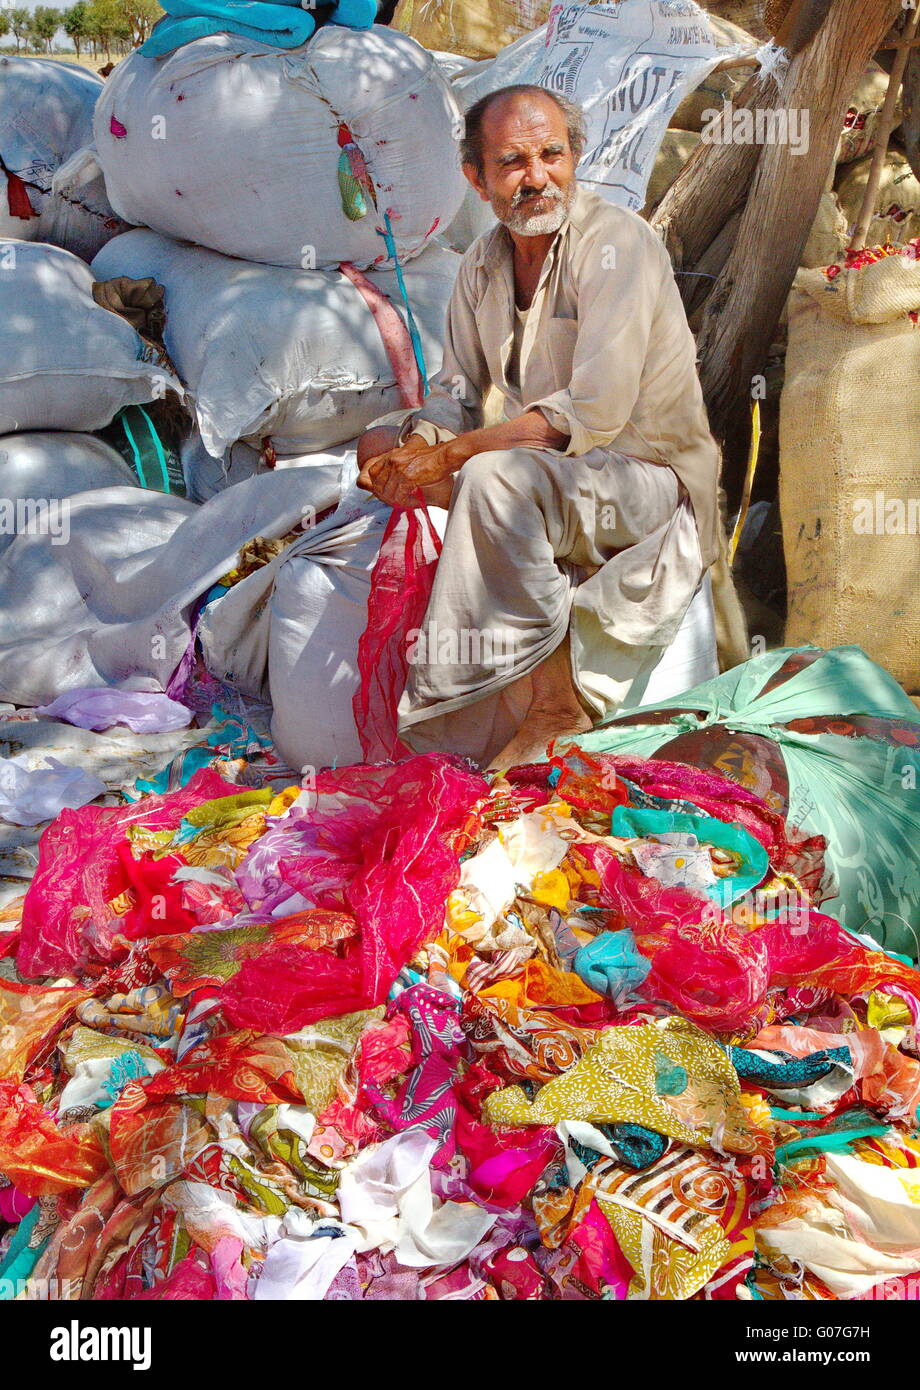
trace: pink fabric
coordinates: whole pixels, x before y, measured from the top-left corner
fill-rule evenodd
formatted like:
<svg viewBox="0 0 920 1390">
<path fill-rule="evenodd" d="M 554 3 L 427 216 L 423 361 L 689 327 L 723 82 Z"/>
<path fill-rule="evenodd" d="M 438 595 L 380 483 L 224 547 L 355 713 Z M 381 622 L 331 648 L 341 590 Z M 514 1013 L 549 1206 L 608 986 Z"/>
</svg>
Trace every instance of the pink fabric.
<svg viewBox="0 0 920 1390">
<path fill-rule="evenodd" d="M 216 1284 L 213 1274 L 201 1265 L 199 1256 L 194 1249 L 175 1267 L 166 1279 L 147 1291 L 133 1295 L 135 1301 L 213 1301 L 216 1297 Z"/>
<path fill-rule="evenodd" d="M 594 845 L 590 856 L 600 875 L 600 901 L 632 926 L 638 950 L 652 962 L 652 969 L 636 993 L 651 1002 L 661 1001 L 711 1031 L 729 1031 L 746 1028 L 754 1021 L 765 1000 L 770 979 L 768 950 L 757 934 L 746 934 L 708 901 L 682 888 L 668 888 L 624 865 L 604 847 Z"/>
<path fill-rule="evenodd" d="M 389 298 L 350 262 L 341 262 L 340 269 L 360 293 L 374 318 L 397 384 L 404 407 L 418 407 L 423 401 L 423 386 L 408 330 L 401 316 Z"/>
<path fill-rule="evenodd" d="M 119 954 L 113 939 L 122 933 L 123 921 L 109 904 L 130 886 L 119 858 L 119 847 L 125 843 L 127 827 L 137 824 L 151 830 L 175 829 L 189 810 L 206 800 L 239 793 L 239 787 L 225 781 L 211 768 L 198 771 L 183 789 L 163 795 L 150 795 L 126 807 L 88 807 L 63 811 L 40 837 L 38 866 L 24 901 L 20 941 L 16 961 L 19 973 L 27 977 L 64 975 L 78 971 L 90 960 L 109 962 Z"/>
<path fill-rule="evenodd" d="M 248 1274 L 241 1264 L 241 1257 L 245 1244 L 237 1238 L 225 1235 L 217 1243 L 210 1256 L 212 1273 L 215 1281 L 217 1299 L 238 1301 L 247 1299 L 247 1289 Z"/>
<path fill-rule="evenodd" d="M 358 645 L 359 688 L 353 698 L 353 716 L 366 762 L 400 759 L 410 755 L 397 733 L 397 707 L 408 677 L 408 633 L 421 627 L 430 596 L 441 545 L 425 507 L 393 511 L 388 521 L 371 579 L 367 624 Z"/>
<path fill-rule="evenodd" d="M 37 1199 L 29 1196 L 18 1190 L 15 1186 L 0 1188 L 0 1220 L 11 1224 L 18 1223 L 28 1212 L 34 1206 Z"/>
<path fill-rule="evenodd" d="M 384 999 L 395 976 L 417 948 L 441 932 L 446 899 L 459 880 L 459 868 L 453 842 L 488 789 L 484 780 L 469 771 L 461 760 L 441 755 L 421 755 L 396 767 L 357 765 L 317 775 L 317 806 L 311 818 L 313 844 L 310 852 L 279 867 L 282 876 L 314 906 L 352 913 L 361 933 L 341 946 L 340 953 L 280 945 L 247 960 L 221 993 L 225 1013 L 233 1024 L 286 1035 L 322 1018 L 373 1007 Z"/>
<path fill-rule="evenodd" d="M 453 1131 L 457 1107 L 452 1084 L 461 1060 L 465 1039 L 459 1020 L 459 1001 L 425 984 L 419 984 L 402 991 L 393 1007 L 408 1018 L 413 1031 L 413 1067 L 393 1099 L 369 1081 L 365 1085 L 365 1093 L 372 1102 L 377 1113 L 391 1129 L 398 1132 L 410 1128 L 421 1128 L 441 1142 L 442 1147 L 438 1152 L 438 1162 L 446 1161 L 453 1153 L 455 1147 Z"/>
</svg>

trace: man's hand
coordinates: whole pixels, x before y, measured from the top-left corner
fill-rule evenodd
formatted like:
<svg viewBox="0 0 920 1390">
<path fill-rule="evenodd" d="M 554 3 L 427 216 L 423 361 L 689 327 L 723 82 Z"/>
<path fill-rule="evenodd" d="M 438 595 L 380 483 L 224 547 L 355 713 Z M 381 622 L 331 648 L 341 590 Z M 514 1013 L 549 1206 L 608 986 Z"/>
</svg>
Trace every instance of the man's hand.
<svg viewBox="0 0 920 1390">
<path fill-rule="evenodd" d="M 394 507 L 415 508 L 427 503 L 448 506 L 447 500 L 438 500 L 439 487 L 460 470 L 470 457 L 489 450 L 525 447 L 560 449 L 569 437 L 552 427 L 539 409 L 531 409 L 514 419 L 459 435 L 444 443 L 431 446 L 420 434 L 411 434 L 403 445 L 389 448 L 380 454 L 365 460 L 357 481 L 359 486 L 370 491 L 386 504 Z M 428 497 L 424 496 L 423 489 L 434 489 Z"/>
<path fill-rule="evenodd" d="M 453 447 L 457 441 L 431 446 L 421 435 L 413 434 L 405 443 L 366 461 L 357 480 L 359 486 L 370 491 L 388 506 L 410 508 L 424 505 L 423 488 L 444 481 L 460 468 L 468 455 L 465 450 Z"/>
</svg>

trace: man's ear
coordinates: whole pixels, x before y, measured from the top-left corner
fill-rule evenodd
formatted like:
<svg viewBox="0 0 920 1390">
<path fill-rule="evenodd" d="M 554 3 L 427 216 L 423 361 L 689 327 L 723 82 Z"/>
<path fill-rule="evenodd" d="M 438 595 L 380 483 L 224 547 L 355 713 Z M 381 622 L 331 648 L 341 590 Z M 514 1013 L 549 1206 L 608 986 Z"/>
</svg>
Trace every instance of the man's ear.
<svg viewBox="0 0 920 1390">
<path fill-rule="evenodd" d="M 482 178 L 475 165 L 469 163 L 465 163 L 461 166 L 465 177 L 484 202 L 492 202 L 485 188 Z"/>
</svg>

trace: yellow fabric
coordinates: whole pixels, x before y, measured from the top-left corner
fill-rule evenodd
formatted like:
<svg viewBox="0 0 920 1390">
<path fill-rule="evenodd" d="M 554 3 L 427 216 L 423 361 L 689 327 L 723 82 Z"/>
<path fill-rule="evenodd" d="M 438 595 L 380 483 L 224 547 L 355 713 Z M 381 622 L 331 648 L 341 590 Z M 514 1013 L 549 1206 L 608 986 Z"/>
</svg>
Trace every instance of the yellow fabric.
<svg viewBox="0 0 920 1390">
<path fill-rule="evenodd" d="M 708 1146 L 715 1141 L 726 1151 L 750 1153 L 758 1147 L 748 1114 L 741 1103 L 738 1077 L 723 1051 L 711 1038 L 684 1020 L 675 1018 L 659 1024 L 607 1028 L 595 1044 L 569 1071 L 544 1085 L 532 1103 L 519 1086 L 508 1087 L 487 1097 L 483 1108 L 489 1123 L 507 1125 L 554 1125 L 561 1120 L 582 1120 L 594 1123 L 625 1121 L 640 1124 L 691 1146 Z M 681 1094 L 659 1094 L 655 1084 L 661 1070 L 673 1074 L 676 1067 L 686 1072 L 687 1087 Z"/>
</svg>

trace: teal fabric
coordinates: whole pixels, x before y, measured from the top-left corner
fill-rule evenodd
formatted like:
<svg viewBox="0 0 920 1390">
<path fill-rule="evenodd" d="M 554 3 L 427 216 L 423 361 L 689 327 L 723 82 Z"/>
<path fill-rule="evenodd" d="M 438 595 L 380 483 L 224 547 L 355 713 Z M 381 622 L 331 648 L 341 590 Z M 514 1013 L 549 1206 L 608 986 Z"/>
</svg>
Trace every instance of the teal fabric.
<svg viewBox="0 0 920 1390">
<path fill-rule="evenodd" d="M 644 980 L 651 970 L 651 962 L 639 952 L 632 931 L 626 930 L 604 932 L 578 950 L 573 958 L 572 967 L 586 985 L 598 994 L 607 995 L 622 1007 L 631 1000 L 632 993 Z"/>
<path fill-rule="evenodd" d="M 706 891 L 708 897 L 726 907 L 762 882 L 769 869 L 769 857 L 763 846 L 742 827 L 703 815 L 698 816 L 656 809 L 617 806 L 612 816 L 611 833 L 618 837 L 647 837 L 672 832 L 693 833 L 701 843 L 725 849 L 741 857 L 741 866 L 737 874 L 721 880 Z"/>
<path fill-rule="evenodd" d="M 256 43 L 262 43 L 279 48 L 294 48 L 306 43 L 316 30 L 316 20 L 309 11 L 301 7 L 300 0 L 274 0 L 273 4 L 259 0 L 164 0 L 163 5 L 166 15 L 154 28 L 150 36 L 141 47 L 141 51 L 151 57 L 163 56 L 183 45 L 217 33 L 233 33 Z M 376 0 L 340 0 L 329 21 L 353 29 L 371 28 L 377 13 Z"/>
<path fill-rule="evenodd" d="M 33 1249 L 29 1248 L 28 1243 L 41 1212 L 41 1206 L 37 1203 L 22 1219 L 17 1227 L 5 1256 L 0 1263 L 0 1301 L 12 1301 L 15 1297 L 20 1283 L 27 1280 L 48 1243 L 50 1236 Z"/>
<path fill-rule="evenodd" d="M 789 731 L 786 722 L 801 718 L 864 715 L 910 722 L 920 727 L 920 713 L 894 679 L 857 646 L 842 646 L 823 653 L 815 662 L 763 696 L 758 692 L 798 648 L 787 648 L 763 654 L 679 696 L 646 708 L 676 711 L 667 724 L 653 725 L 612 721 L 574 740 L 587 751 L 650 756 L 679 732 L 719 725 L 731 731 L 755 733 L 778 744 L 785 760 L 790 787 L 789 822 L 807 834 L 823 834 L 827 840 L 827 862 L 837 881 L 837 893 L 821 906 L 853 933 L 866 932 L 887 949 L 918 958 L 917 925 L 920 921 L 920 876 L 915 865 L 920 825 L 920 749 L 827 733 L 806 734 Z"/>
<path fill-rule="evenodd" d="M 783 1164 L 807 1151 L 815 1151 L 826 1152 L 846 1149 L 852 1142 L 859 1138 L 879 1136 L 889 1131 L 891 1125 L 878 1124 L 856 1127 L 851 1130 L 800 1138 L 777 1148 L 775 1158 L 776 1164 Z"/>
</svg>

